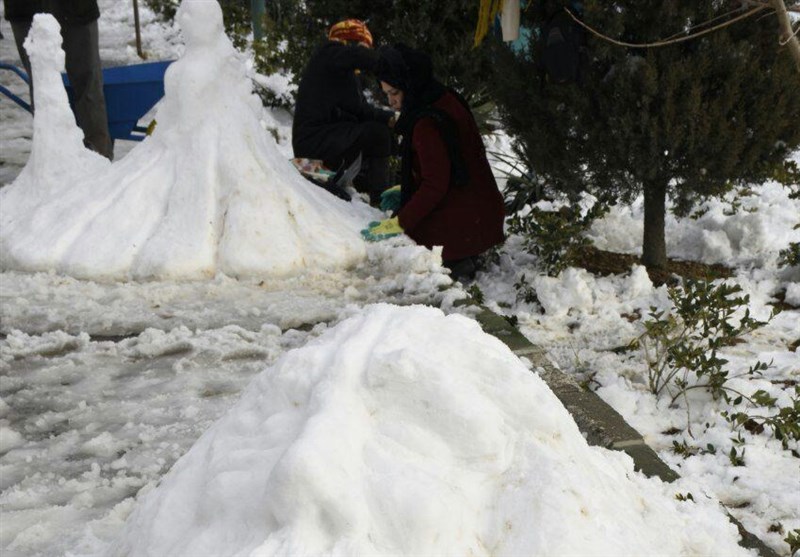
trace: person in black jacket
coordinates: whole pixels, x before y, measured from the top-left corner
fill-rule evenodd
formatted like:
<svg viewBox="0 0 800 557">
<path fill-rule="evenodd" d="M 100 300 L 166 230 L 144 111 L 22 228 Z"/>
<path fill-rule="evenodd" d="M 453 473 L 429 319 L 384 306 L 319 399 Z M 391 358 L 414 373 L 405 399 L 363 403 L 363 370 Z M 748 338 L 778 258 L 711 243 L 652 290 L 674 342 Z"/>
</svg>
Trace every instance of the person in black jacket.
<svg viewBox="0 0 800 557">
<path fill-rule="evenodd" d="M 19 54 L 26 71 L 31 75 L 31 66 L 23 44 L 31 26 L 33 16 L 37 13 L 51 13 L 61 25 L 66 71 L 75 94 L 75 110 L 77 122 L 84 134 L 84 142 L 87 147 L 110 159 L 113 159 L 113 145 L 109 133 L 99 51 L 97 20 L 99 16 L 99 9 L 96 0 L 4 0 L 5 18 L 10 22 Z M 30 81 L 31 103 L 33 107 L 33 79 Z"/>
<path fill-rule="evenodd" d="M 371 105 L 365 100 L 360 72 L 371 72 L 377 60 L 377 54 L 372 48 L 372 37 L 364 22 L 352 19 L 339 22 L 331 27 L 327 41 L 315 51 L 304 70 L 298 89 L 293 126 L 293 144 L 294 156 L 322 160 L 327 167 L 333 170 L 352 163 L 361 153 L 363 173 L 354 181 L 356 188 L 369 194 L 372 204 L 379 203 L 380 195 L 388 184 L 389 157 L 391 153 L 391 127 L 394 122 L 394 113 Z"/>
</svg>

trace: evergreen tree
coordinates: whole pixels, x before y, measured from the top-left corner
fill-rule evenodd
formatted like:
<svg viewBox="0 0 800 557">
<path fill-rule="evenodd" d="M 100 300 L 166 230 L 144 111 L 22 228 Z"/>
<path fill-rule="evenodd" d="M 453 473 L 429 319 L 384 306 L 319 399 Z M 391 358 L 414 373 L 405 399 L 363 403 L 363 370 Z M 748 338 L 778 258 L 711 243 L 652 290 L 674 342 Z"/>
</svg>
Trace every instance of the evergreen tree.
<svg viewBox="0 0 800 557">
<path fill-rule="evenodd" d="M 287 42 L 285 49 L 277 55 L 278 65 L 292 71 L 297 79 L 314 48 L 324 40 L 329 26 L 342 19 L 353 18 L 365 20 L 375 39 L 377 45 L 402 42 L 425 51 L 432 57 L 436 74 L 444 83 L 458 88 L 470 98 L 487 89 L 492 73 L 492 64 L 487 51 L 472 48 L 473 33 L 479 5 L 476 0 L 449 0 L 445 2 L 434 0 L 309 0 L 300 3 L 295 0 L 271 0 L 267 5 L 271 31 Z"/>
<path fill-rule="evenodd" d="M 557 85 L 549 82 L 539 65 L 540 47 L 535 40 L 522 53 L 503 48 L 496 49 L 497 67 L 501 76 L 493 90 L 506 128 L 517 141 L 516 148 L 523 161 L 554 188 L 571 193 L 583 191 L 614 195 L 624 202 L 643 192 L 645 213 L 642 262 L 649 267 L 666 267 L 664 224 L 668 194 L 679 211 L 685 211 L 699 198 L 718 195 L 741 183 L 756 183 L 778 174 L 797 184 L 798 174 L 792 171 L 786 157 L 800 145 L 800 77 L 786 48 L 779 46 L 776 18 L 765 12 L 691 40 L 657 48 L 642 49 L 619 46 L 587 32 L 586 59 L 579 83 Z M 711 27 L 694 27 L 714 19 L 712 26 L 733 18 L 726 14 L 744 5 L 738 1 L 619 0 L 612 2 L 585 0 L 582 20 L 613 39 L 639 45 Z M 523 13 L 523 25 L 538 26 L 553 9 L 572 3 L 548 0 Z"/>
</svg>

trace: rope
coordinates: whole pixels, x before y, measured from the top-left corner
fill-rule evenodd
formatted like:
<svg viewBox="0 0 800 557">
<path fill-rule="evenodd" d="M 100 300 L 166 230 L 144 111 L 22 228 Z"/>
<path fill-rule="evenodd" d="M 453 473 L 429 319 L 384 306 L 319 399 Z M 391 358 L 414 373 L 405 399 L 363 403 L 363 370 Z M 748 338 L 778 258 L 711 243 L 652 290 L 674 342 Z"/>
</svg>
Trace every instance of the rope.
<svg viewBox="0 0 800 557">
<path fill-rule="evenodd" d="M 800 33 L 800 25 L 798 25 L 798 28 L 792 34 L 788 36 L 784 39 L 781 39 L 779 43 L 781 45 L 779 46 L 784 46 L 790 42 L 793 38 L 793 37 L 797 37 Z"/>
<path fill-rule="evenodd" d="M 683 36 L 686 32 L 695 30 L 702 27 L 705 27 L 721 19 L 724 19 L 733 15 L 746 9 L 748 7 L 743 4 L 740 7 L 725 13 L 719 15 L 711 19 L 697 24 L 692 26 L 685 30 L 677 33 L 663 40 L 671 40 Z"/>
<path fill-rule="evenodd" d="M 564 9 L 572 19 L 591 33 L 600 38 L 616 45 L 631 48 L 645 48 L 660 47 L 678 43 L 693 39 L 718 30 L 751 16 L 765 9 L 765 6 L 759 6 L 726 22 L 693 34 L 678 38 L 674 38 L 648 43 L 641 43 L 637 44 L 620 41 L 607 36 L 594 29 L 579 19 L 566 7 Z"/>
<path fill-rule="evenodd" d="M 742 0 L 742 3 L 752 6 L 762 6 L 766 8 L 772 7 L 769 2 L 761 0 Z M 785 6 L 786 12 L 800 13 L 800 6 Z"/>
</svg>

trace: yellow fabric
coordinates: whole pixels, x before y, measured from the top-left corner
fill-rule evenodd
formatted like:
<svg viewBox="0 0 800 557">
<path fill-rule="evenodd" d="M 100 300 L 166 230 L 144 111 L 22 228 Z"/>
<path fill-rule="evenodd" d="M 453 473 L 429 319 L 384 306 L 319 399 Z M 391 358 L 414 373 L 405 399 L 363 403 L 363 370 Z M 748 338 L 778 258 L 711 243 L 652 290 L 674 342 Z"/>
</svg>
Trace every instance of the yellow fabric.
<svg viewBox="0 0 800 557">
<path fill-rule="evenodd" d="M 480 0 L 480 4 L 477 24 L 475 33 L 474 44 L 475 47 L 479 46 L 482 41 L 488 32 L 496 16 L 501 9 L 504 0 Z"/>
<path fill-rule="evenodd" d="M 370 228 L 369 230 L 372 235 L 391 235 L 403 233 L 403 229 L 399 224 L 398 216 L 392 218 L 383 220 L 376 226 Z"/>
<path fill-rule="evenodd" d="M 403 233 L 403 229 L 399 226 L 398 218 L 394 217 L 380 222 L 374 221 L 369 223 L 366 229 L 361 230 L 361 235 L 366 241 L 373 242 L 381 241 L 398 235 Z"/>
</svg>

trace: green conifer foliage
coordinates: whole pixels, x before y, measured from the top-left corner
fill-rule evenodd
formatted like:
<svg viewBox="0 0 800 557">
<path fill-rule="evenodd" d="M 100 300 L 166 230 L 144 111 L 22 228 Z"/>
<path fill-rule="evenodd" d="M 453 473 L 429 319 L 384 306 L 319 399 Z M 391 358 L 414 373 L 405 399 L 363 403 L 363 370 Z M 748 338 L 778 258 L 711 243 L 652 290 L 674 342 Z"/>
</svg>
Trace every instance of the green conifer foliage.
<svg viewBox="0 0 800 557">
<path fill-rule="evenodd" d="M 519 54 L 505 48 L 494 49 L 499 76 L 493 89 L 505 127 L 516 140 L 516 148 L 521 158 L 553 187 L 565 192 L 612 193 L 624 202 L 643 192 L 645 203 L 643 262 L 650 267 L 666 266 L 664 223 L 667 195 L 679 211 L 686 211 L 697 198 L 719 195 L 735 184 L 759 182 L 779 174 L 797 183 L 797 174 L 776 172 L 800 143 L 800 77 L 786 48 L 779 45 L 777 19 L 767 11 L 698 38 L 664 47 L 643 49 L 618 46 L 587 32 L 586 46 L 587 59 L 580 84 L 550 84 L 537 65 L 540 54 L 535 43 Z M 612 2 L 585 0 L 582 20 L 609 37 L 629 43 L 646 43 L 686 34 L 689 29 L 743 5 L 737 1 L 620 0 Z M 543 9 L 532 9 L 523 13 L 523 25 L 535 26 L 542 21 Z M 571 4 L 550 0 L 548 4 Z"/>
<path fill-rule="evenodd" d="M 487 49 L 472 49 L 472 42 L 479 3 L 475 0 L 449 0 L 445 2 L 434 0 L 308 0 L 301 2 L 293 0 L 271 0 L 268 4 L 268 15 L 277 24 L 271 29 L 287 41 L 282 56 L 282 66 L 290 70 L 298 77 L 314 48 L 324 40 L 329 26 L 342 19 L 355 18 L 366 21 L 376 42 L 376 46 L 401 42 L 423 50 L 432 56 L 437 76 L 445 83 L 459 88 L 469 96 L 486 89 L 491 76 L 492 65 Z"/>
</svg>

